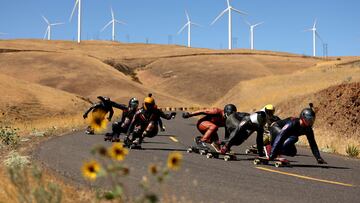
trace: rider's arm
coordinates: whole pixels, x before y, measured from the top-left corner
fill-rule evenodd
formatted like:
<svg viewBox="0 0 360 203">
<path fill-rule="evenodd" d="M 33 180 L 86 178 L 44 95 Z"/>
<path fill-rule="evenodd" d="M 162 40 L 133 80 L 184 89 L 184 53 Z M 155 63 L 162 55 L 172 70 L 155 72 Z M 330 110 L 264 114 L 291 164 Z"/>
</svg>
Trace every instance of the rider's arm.
<svg viewBox="0 0 360 203">
<path fill-rule="evenodd" d="M 139 112 L 139 111 L 134 114 L 136 115 L 134 115 L 132 120 L 130 124 L 127 132 L 127 135 L 128 137 L 133 130 L 135 126 L 135 124 L 138 118 L 140 113 Z"/>
<path fill-rule="evenodd" d="M 194 116 L 203 115 L 214 115 L 219 113 L 218 109 L 207 109 L 205 110 L 201 110 L 190 113 L 190 117 Z"/>
<path fill-rule="evenodd" d="M 90 112 L 100 104 L 93 104 L 83 115 L 84 119 L 85 118 L 87 117 L 89 112 Z"/>
<path fill-rule="evenodd" d="M 317 160 L 320 159 L 321 159 L 320 153 L 316 142 L 314 137 L 314 133 L 312 129 L 309 129 L 306 134 L 307 139 L 309 143 L 311 150 L 314 156 Z"/>
<path fill-rule="evenodd" d="M 165 119 L 169 120 L 175 116 L 176 114 L 177 113 L 173 112 L 169 114 L 164 113 L 162 110 L 158 109 L 158 113 L 160 117 Z"/>
<path fill-rule="evenodd" d="M 229 131 L 228 130 L 227 126 L 225 126 L 225 139 L 228 140 L 230 135 Z"/>
<path fill-rule="evenodd" d="M 113 101 L 111 101 L 111 103 L 112 107 L 122 110 L 127 110 L 127 106 L 126 105 L 117 103 Z"/>
<path fill-rule="evenodd" d="M 113 108 L 111 106 L 109 110 L 109 115 L 108 120 L 111 120 L 113 116 L 114 112 Z"/>
</svg>

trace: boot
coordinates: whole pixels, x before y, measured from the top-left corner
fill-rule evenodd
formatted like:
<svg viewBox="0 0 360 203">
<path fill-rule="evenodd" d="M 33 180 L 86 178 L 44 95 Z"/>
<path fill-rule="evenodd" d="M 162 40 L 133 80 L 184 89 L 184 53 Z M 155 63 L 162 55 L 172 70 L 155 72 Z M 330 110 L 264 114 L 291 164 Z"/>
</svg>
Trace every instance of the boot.
<svg viewBox="0 0 360 203">
<path fill-rule="evenodd" d="M 221 150 L 220 145 L 218 142 L 212 142 L 211 145 L 217 153 L 220 153 Z"/>
</svg>

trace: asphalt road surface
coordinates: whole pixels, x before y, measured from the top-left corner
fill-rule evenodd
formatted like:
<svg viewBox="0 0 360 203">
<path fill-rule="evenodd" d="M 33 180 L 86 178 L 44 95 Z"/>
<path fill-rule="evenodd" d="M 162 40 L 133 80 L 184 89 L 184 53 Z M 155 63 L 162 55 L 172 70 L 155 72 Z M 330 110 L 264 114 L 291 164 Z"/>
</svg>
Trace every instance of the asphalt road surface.
<svg viewBox="0 0 360 203">
<path fill-rule="evenodd" d="M 248 155 L 244 153 L 246 148 L 254 143 L 255 135 L 251 136 L 243 145 L 232 147 L 237 154 L 237 160 L 225 162 L 221 159 L 210 159 L 195 153 L 186 153 L 187 147 L 193 145 L 193 138 L 198 135 L 195 125 L 196 119 L 183 119 L 179 116 L 174 120 L 164 121 L 167 130 L 156 137 L 146 139 L 142 146 L 145 150 L 131 150 L 124 163 L 130 167 L 130 176 L 124 179 L 127 192 L 136 196 L 140 189 L 138 185 L 143 176 L 148 174 L 148 164 L 153 163 L 166 162 L 169 151 L 179 151 L 183 153 L 183 161 L 181 169 L 177 172 L 172 173 L 171 177 L 161 189 L 160 192 L 175 196 L 179 199 L 184 198 L 193 202 L 332 202 L 360 202 L 360 164 L 359 160 L 323 153 L 322 157 L 328 162 L 327 166 L 317 164 L 309 149 L 298 148 L 299 156 L 287 158 L 291 161 L 291 167 L 276 168 L 270 165 L 253 165 L 254 155 Z M 80 169 L 83 161 L 91 159 L 90 150 L 95 146 L 101 144 L 105 146 L 110 146 L 111 142 L 103 142 L 103 135 L 86 135 L 82 131 L 46 141 L 37 148 L 34 153 L 35 158 L 64 177 L 78 183 L 95 187 L 107 187 L 107 181 L 97 181 L 90 183 L 84 180 L 81 174 Z M 220 129 L 221 138 L 223 138 L 223 129 Z M 175 137 L 175 141 L 169 137 Z"/>
</svg>

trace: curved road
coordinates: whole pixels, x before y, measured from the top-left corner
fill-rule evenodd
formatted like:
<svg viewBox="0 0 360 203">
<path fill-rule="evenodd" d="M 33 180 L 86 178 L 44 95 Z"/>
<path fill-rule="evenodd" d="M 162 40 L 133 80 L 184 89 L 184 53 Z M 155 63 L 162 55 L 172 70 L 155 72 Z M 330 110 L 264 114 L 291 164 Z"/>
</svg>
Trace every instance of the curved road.
<svg viewBox="0 0 360 203">
<path fill-rule="evenodd" d="M 204 156 L 186 153 L 186 147 L 192 145 L 194 136 L 198 134 L 194 124 L 197 120 L 191 119 L 184 120 L 178 116 L 175 120 L 164 121 L 167 131 L 154 138 L 145 140 L 143 146 L 144 150 L 131 150 L 125 162 L 130 168 L 130 176 L 124 179 L 125 184 L 129 193 L 136 195 L 139 189 L 138 184 L 144 174 L 147 174 L 147 166 L 151 163 L 166 162 L 169 151 L 183 151 L 184 158 L 181 170 L 174 173 L 166 183 L 166 188 L 162 188 L 162 192 L 169 194 L 175 194 L 178 199 L 182 198 L 196 202 L 318 202 L 360 202 L 360 164 L 359 160 L 328 154 L 322 153 L 323 158 L 327 161 L 329 165 L 318 165 L 308 149 L 299 149 L 299 156 L 289 158 L 293 167 L 277 168 L 270 166 L 255 166 L 252 161 L 255 156 L 243 154 L 246 148 L 254 143 L 254 135 L 242 145 L 233 149 L 237 154 L 237 160 L 226 162 L 220 159 L 208 159 Z M 111 146 L 109 142 L 103 142 L 103 136 L 87 136 L 82 131 L 64 136 L 55 138 L 43 143 L 35 150 L 34 155 L 36 159 L 65 177 L 79 183 L 87 185 L 95 185 L 106 188 L 107 182 L 96 182 L 91 184 L 83 179 L 80 170 L 83 161 L 91 158 L 90 151 L 93 146 L 100 144 Z M 169 136 L 174 136 L 179 142 L 172 140 Z"/>
</svg>

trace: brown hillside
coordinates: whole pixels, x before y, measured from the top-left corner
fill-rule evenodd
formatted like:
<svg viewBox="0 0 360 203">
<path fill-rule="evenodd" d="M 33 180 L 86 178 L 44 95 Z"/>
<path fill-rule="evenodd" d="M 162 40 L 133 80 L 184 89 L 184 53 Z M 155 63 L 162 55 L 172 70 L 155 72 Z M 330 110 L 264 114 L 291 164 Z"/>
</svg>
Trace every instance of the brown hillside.
<svg viewBox="0 0 360 203">
<path fill-rule="evenodd" d="M 166 102 L 167 105 L 180 105 L 184 103 L 177 99 L 173 99 L 170 97 L 147 88 L 133 81 L 122 73 L 94 58 L 82 55 L 75 55 L 66 53 L 40 52 L 26 51 L 28 52 L 18 52 L 4 53 L 0 54 L 0 70 L 2 73 L 21 80 L 54 88 L 85 97 L 89 98 L 93 100 L 99 95 L 105 95 L 115 99 L 121 102 L 127 102 L 129 98 L 134 96 L 142 98 L 150 92 L 153 92 L 160 104 Z"/>
<path fill-rule="evenodd" d="M 83 111 L 90 104 L 79 97 L 63 91 L 19 80 L 12 77 L 0 74 L 0 92 L 3 94 L 0 98 L 0 120 L 6 120 L 10 122 L 14 121 L 27 122 L 34 120 L 41 119 L 45 117 L 51 118 L 54 117 L 76 115 Z"/>
<path fill-rule="evenodd" d="M 298 115 L 300 111 L 303 107 L 306 107 L 309 102 L 313 102 L 317 112 L 316 126 L 320 126 L 327 129 L 327 130 L 335 132 L 339 134 L 344 138 L 351 138 L 360 139 L 360 82 L 353 83 L 347 83 L 327 88 L 312 95 L 308 95 L 292 99 L 288 101 L 279 104 L 278 108 L 282 115 L 285 116 Z"/>
<path fill-rule="evenodd" d="M 240 82 L 218 101 L 214 104 L 221 107 L 227 103 L 233 103 L 237 105 L 241 111 L 249 111 L 262 108 L 265 104 L 269 103 L 276 104 L 293 98 L 298 96 L 312 94 L 326 88 L 343 83 L 345 81 L 355 82 L 360 81 L 360 72 L 359 57 L 338 61 L 327 61 L 319 63 L 315 66 L 307 69 L 288 74 L 278 75 L 273 75 Z"/>
<path fill-rule="evenodd" d="M 59 64 L 63 70 L 72 70 L 72 74 L 57 71 L 56 76 L 47 77 L 41 79 L 40 84 L 55 86 L 64 90 L 79 94 L 92 97 L 100 92 L 108 93 L 103 89 L 97 87 L 111 84 L 116 85 L 118 89 L 108 88 L 108 92 L 119 94 L 116 98 L 123 98 L 131 92 L 135 94 L 152 91 L 165 94 L 163 98 L 172 97 L 166 101 L 166 105 L 179 105 L 184 101 L 188 106 L 199 104 L 207 107 L 218 100 L 237 84 L 241 81 L 271 75 L 286 74 L 312 66 L 321 61 L 320 59 L 292 54 L 266 51 L 232 50 L 216 50 L 188 48 L 181 46 L 169 45 L 141 44 L 128 44 L 100 41 L 87 41 L 79 45 L 73 42 L 65 41 L 17 40 L 0 41 L 0 48 L 5 52 L 11 52 L 2 57 L 0 68 L 9 63 L 6 69 L 14 65 L 20 67 L 24 64 L 41 63 L 36 66 L 44 68 L 49 65 L 58 71 Z M 102 62 L 114 61 L 110 64 L 125 70 L 139 70 L 138 75 L 143 85 L 128 83 L 132 77 L 119 74 L 111 73 L 112 76 L 116 76 L 116 81 L 112 81 L 111 77 L 105 81 L 106 74 L 102 72 L 110 66 L 102 64 Z M 85 83 L 82 79 L 74 81 L 80 73 L 88 78 Z M 89 81 L 99 83 L 85 88 Z M 118 87 L 130 87 L 130 91 L 125 90 Z M 13 76 L 20 68 L 11 72 Z M 60 79 L 65 81 L 55 85 Z M 96 80 L 90 74 L 97 75 Z M 73 74 L 74 69 L 78 70 Z M 121 77 L 121 82 L 117 81 Z M 37 50 L 36 52 L 30 50 Z"/>
</svg>

